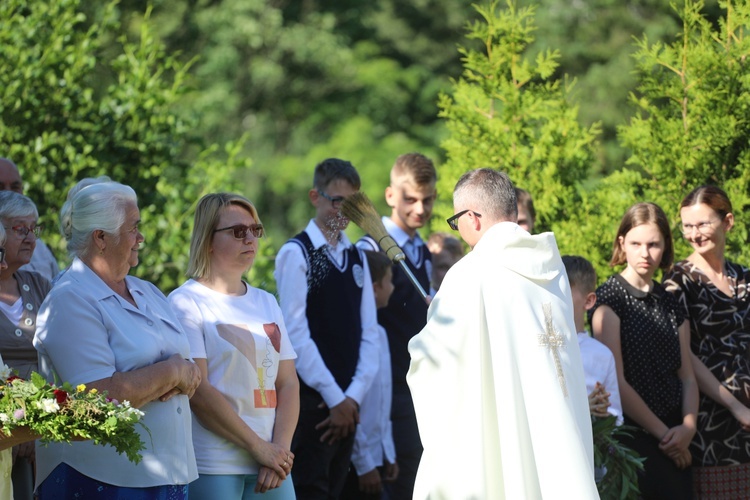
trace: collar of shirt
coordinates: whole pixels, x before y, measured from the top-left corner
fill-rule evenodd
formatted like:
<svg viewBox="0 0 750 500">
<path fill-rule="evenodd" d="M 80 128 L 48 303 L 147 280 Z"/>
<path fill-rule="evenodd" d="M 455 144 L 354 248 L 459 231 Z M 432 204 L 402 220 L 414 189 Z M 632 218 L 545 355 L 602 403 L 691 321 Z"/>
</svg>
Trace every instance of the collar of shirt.
<svg viewBox="0 0 750 500">
<path fill-rule="evenodd" d="M 389 217 L 383 216 L 382 221 L 386 230 L 399 247 L 403 248 L 409 240 L 413 244 L 415 248 L 418 248 L 424 244 L 418 232 L 411 239 L 408 234 L 394 222 Z"/>
<path fill-rule="evenodd" d="M 85 290 L 95 299 L 100 301 L 113 296 L 119 299 L 117 293 L 108 286 L 97 274 L 78 258 L 76 257 L 73 261 L 70 267 L 60 279 L 59 285 L 61 285 L 66 281 L 74 281 L 79 284 L 81 290 Z M 136 302 L 140 302 L 136 296 L 143 297 L 145 294 L 140 281 L 132 279 L 128 276 L 125 276 L 126 284 Z M 132 307 L 127 301 L 121 300 L 122 303 Z"/>
<path fill-rule="evenodd" d="M 312 244 L 315 249 L 317 249 L 329 243 L 316 223 L 314 219 L 311 219 L 305 230 L 310 238 Z M 339 242 L 335 248 L 348 249 L 352 244 L 344 232 L 340 230 L 339 235 Z"/>
<path fill-rule="evenodd" d="M 104 282 L 98 275 L 79 259 L 75 258 L 70 267 L 60 279 L 56 287 L 74 286 L 79 294 L 87 294 L 94 300 L 98 302 L 110 302 L 105 299 L 113 297 L 122 308 L 151 319 L 158 317 L 176 331 L 182 334 L 182 328 L 173 313 L 166 299 L 156 287 L 149 282 L 130 276 L 125 277 L 127 287 L 138 305 L 137 308 L 121 297 Z M 65 282 L 71 282 L 67 286 Z"/>
</svg>

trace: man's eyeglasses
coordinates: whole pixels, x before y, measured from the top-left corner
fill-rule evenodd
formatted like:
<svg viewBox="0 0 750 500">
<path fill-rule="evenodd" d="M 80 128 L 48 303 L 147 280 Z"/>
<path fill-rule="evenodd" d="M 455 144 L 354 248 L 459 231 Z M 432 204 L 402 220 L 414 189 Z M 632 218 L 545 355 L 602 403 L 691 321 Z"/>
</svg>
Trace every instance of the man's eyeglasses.
<svg viewBox="0 0 750 500">
<path fill-rule="evenodd" d="M 458 230 L 457 220 L 462 216 L 471 211 L 476 217 L 481 218 L 481 214 L 478 213 L 471 210 L 464 210 L 457 213 L 446 220 L 450 228 L 455 231 Z"/>
<path fill-rule="evenodd" d="M 43 230 L 43 225 L 37 225 L 32 228 L 25 226 L 15 226 L 8 228 L 5 229 L 13 231 L 19 238 L 25 238 L 31 231 L 38 238 Z"/>
<path fill-rule="evenodd" d="M 235 239 L 241 240 L 245 240 L 249 231 L 255 238 L 259 238 L 263 237 L 264 233 L 264 229 L 261 224 L 257 224 L 250 226 L 239 224 L 223 228 L 215 229 L 213 233 L 222 231 L 231 230 L 232 234 Z"/>
<path fill-rule="evenodd" d="M 333 207 L 333 208 L 338 209 L 341 205 L 345 198 L 340 196 L 332 197 L 327 194 L 323 191 L 319 190 L 319 194 L 324 198 L 330 201 Z"/>
<path fill-rule="evenodd" d="M 0 247 L 0 263 L 4 261 L 5 260 L 6 252 L 5 248 Z"/>
<path fill-rule="evenodd" d="M 716 219 L 712 221 L 706 221 L 700 222 L 696 224 L 682 224 L 680 228 L 684 236 L 690 236 L 695 228 L 698 232 L 698 233 L 702 235 L 707 236 L 713 233 L 714 229 L 714 223 L 721 221 Z"/>
</svg>

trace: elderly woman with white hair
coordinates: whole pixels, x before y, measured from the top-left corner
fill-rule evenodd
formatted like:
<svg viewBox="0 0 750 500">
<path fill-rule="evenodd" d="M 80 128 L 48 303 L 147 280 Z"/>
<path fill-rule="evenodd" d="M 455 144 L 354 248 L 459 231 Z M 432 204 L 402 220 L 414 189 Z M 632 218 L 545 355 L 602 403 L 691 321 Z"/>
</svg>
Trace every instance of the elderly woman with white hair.
<svg viewBox="0 0 750 500">
<path fill-rule="evenodd" d="M 35 250 L 39 233 L 42 227 L 38 225 L 38 210 L 30 198 L 13 191 L 1 191 L 0 196 L 0 219 L 6 235 L 5 248 L 6 267 L 0 270 L 0 352 L 6 364 L 17 372 L 21 378 L 28 379 L 32 371 L 37 370 L 37 353 L 32 343 L 37 329 L 37 313 L 51 286 L 48 280 L 40 274 L 19 268 L 29 263 Z M 13 447 L 14 463 L 12 477 L 16 500 L 32 500 L 34 481 L 33 477 L 34 445 L 32 441 Z"/>
<path fill-rule="evenodd" d="M 189 400 L 200 382 L 200 370 L 189 359 L 189 343 L 165 296 L 152 284 L 128 275 L 130 268 L 138 264 L 139 246 L 145 240 L 139 229 L 140 216 L 135 192 L 129 187 L 115 182 L 100 182 L 83 187 L 65 203 L 61 211 L 61 226 L 73 262 L 51 291 L 41 308 L 35 346 L 39 352 L 40 372 L 50 380 L 57 379 L 107 392 L 110 398 L 125 401 L 146 413 L 143 422 L 149 430 L 138 429 L 146 448 L 142 453 L 143 459 L 137 466 L 110 447 L 98 446 L 88 441 L 37 446 L 37 482 L 39 498 L 134 499 L 179 499 L 187 497 L 187 484 L 198 477 L 193 449 Z"/>
</svg>

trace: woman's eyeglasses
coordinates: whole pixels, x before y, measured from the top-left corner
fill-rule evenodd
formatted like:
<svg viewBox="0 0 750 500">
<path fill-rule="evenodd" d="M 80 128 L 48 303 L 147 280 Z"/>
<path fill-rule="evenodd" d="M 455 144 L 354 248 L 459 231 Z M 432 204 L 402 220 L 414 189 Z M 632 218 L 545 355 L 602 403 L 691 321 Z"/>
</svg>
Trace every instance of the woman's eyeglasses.
<svg viewBox="0 0 750 500">
<path fill-rule="evenodd" d="M 698 233 L 705 236 L 708 236 L 712 234 L 714 230 L 714 224 L 721 221 L 718 219 L 710 221 L 705 221 L 695 224 L 683 223 L 680 227 L 681 231 L 684 236 L 690 236 L 693 232 L 693 230 L 697 230 Z"/>
<path fill-rule="evenodd" d="M 20 226 L 6 227 L 6 229 L 14 232 L 17 237 L 21 238 L 25 238 L 31 231 L 38 238 L 43 230 L 43 225 L 37 225 L 33 227 L 24 226 Z"/>
<path fill-rule="evenodd" d="M 231 230 L 232 234 L 235 239 L 241 240 L 245 240 L 249 231 L 255 238 L 259 238 L 263 237 L 264 233 L 264 229 L 261 224 L 257 224 L 250 226 L 239 224 L 223 228 L 215 229 L 213 233 L 221 231 Z"/>
</svg>

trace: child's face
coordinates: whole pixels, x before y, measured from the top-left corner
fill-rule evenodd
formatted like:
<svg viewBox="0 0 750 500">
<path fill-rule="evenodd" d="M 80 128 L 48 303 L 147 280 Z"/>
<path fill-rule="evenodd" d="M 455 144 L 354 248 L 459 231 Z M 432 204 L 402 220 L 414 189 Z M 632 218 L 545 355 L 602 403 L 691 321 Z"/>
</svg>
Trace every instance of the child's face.
<svg viewBox="0 0 750 500">
<path fill-rule="evenodd" d="M 399 179 L 386 189 L 386 201 L 392 209 L 392 218 L 399 227 L 411 235 L 425 225 L 430 219 L 436 197 L 436 188 L 434 182 L 426 185 L 417 185 L 407 176 Z"/>
<path fill-rule="evenodd" d="M 334 233 L 337 233 L 343 230 L 348 226 L 349 220 L 341 213 L 340 208 L 343 199 L 358 191 L 348 181 L 341 179 L 335 179 L 328 184 L 324 189 L 312 189 L 310 192 L 310 198 L 316 210 L 316 220 L 319 226 L 327 229 Z"/>
<path fill-rule="evenodd" d="M 647 223 L 631 228 L 624 237 L 620 237 L 620 242 L 621 248 L 625 254 L 628 268 L 646 281 L 650 281 L 660 265 L 665 246 L 665 241 L 657 225 L 653 223 Z"/>
<path fill-rule="evenodd" d="M 376 305 L 378 309 L 386 307 L 390 298 L 390 297 L 394 290 L 394 286 L 392 282 L 392 270 L 388 269 L 382 279 L 373 283 L 373 288 L 375 297 Z"/>
</svg>

